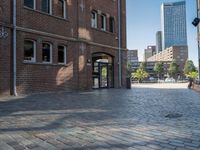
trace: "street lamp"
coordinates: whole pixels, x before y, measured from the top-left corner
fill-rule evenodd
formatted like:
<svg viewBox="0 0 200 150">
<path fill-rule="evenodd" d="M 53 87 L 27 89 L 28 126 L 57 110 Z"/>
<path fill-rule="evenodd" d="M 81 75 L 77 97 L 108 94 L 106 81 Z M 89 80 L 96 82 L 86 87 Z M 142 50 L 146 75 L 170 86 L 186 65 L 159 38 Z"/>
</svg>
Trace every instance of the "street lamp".
<svg viewBox="0 0 200 150">
<path fill-rule="evenodd" d="M 192 23 L 195 27 L 198 26 L 198 25 L 200 21 L 200 19 L 199 18 L 195 18 Z"/>
</svg>

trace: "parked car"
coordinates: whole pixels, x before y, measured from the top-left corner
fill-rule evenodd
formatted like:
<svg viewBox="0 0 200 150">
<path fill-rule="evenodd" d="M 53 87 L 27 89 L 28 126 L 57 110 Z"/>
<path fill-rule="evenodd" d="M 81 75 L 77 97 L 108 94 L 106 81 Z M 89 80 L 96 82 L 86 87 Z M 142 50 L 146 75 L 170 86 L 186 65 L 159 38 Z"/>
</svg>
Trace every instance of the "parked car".
<svg viewBox="0 0 200 150">
<path fill-rule="evenodd" d="M 166 77 L 165 82 L 170 83 L 174 83 L 175 81 L 175 79 L 173 78 L 167 78 Z"/>
</svg>

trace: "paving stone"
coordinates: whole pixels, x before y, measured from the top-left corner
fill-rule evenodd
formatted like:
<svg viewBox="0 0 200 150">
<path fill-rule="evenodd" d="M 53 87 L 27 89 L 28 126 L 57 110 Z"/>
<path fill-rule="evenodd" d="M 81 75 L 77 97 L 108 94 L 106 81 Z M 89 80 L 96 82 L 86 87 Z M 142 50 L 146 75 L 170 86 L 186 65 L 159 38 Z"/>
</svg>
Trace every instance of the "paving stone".
<svg viewBox="0 0 200 150">
<path fill-rule="evenodd" d="M 11 98 L 0 100 L 0 150 L 60 150 L 105 150 L 117 149 L 124 150 L 200 150 L 200 120 L 199 116 L 200 112 L 200 100 L 199 102 L 200 93 L 192 90 L 187 90 L 187 84 L 134 84 L 132 90 L 120 89 L 112 89 L 96 90 L 89 92 L 65 93 L 65 92 L 42 94 L 28 95 L 24 97 Z M 165 114 L 182 114 L 181 118 L 166 118 Z"/>
</svg>

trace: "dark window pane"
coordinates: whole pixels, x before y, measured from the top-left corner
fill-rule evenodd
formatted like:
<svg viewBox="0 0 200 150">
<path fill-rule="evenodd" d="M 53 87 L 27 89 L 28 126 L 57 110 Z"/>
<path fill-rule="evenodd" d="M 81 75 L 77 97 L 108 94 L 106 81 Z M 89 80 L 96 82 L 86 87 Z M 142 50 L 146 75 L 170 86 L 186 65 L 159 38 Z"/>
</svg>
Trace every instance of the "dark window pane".
<svg viewBox="0 0 200 150">
<path fill-rule="evenodd" d="M 43 46 L 42 51 L 42 61 L 45 62 L 50 62 L 51 61 L 51 57 L 50 59 L 51 55 L 50 44 L 44 43 L 41 45 Z"/>
<path fill-rule="evenodd" d="M 110 17 L 109 21 L 110 19 L 109 24 L 110 32 L 112 32 L 113 34 L 114 30 L 114 18 Z"/>
<path fill-rule="evenodd" d="M 24 43 L 24 60 L 31 61 L 32 59 L 33 57 L 34 59 L 34 42 L 33 41 L 25 40 Z"/>
<path fill-rule="evenodd" d="M 24 6 L 31 8 L 34 8 L 34 0 L 24 0 Z"/>
<path fill-rule="evenodd" d="M 104 16 L 101 16 L 101 27 L 103 30 L 104 26 Z"/>
<path fill-rule="evenodd" d="M 65 52 L 64 46 L 58 46 L 58 63 L 65 63 L 65 53 L 64 50 Z"/>
<path fill-rule="evenodd" d="M 43 12 L 50 13 L 50 1 L 48 0 L 42 0 L 42 4 L 41 8 Z"/>
</svg>

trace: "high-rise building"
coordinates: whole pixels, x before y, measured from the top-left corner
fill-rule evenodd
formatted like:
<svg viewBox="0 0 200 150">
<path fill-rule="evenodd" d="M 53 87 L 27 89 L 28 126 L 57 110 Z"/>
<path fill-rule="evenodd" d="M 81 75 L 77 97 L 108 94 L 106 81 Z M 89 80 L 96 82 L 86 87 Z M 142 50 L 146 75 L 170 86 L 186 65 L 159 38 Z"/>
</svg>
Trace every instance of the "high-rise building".
<svg viewBox="0 0 200 150">
<path fill-rule="evenodd" d="M 144 50 L 144 61 L 147 61 L 148 58 L 156 54 L 156 46 L 147 46 L 147 49 Z"/>
<path fill-rule="evenodd" d="M 162 37 L 162 49 L 165 49 L 172 46 L 187 45 L 187 40 L 186 21 L 186 2 L 184 1 L 179 1 L 181 2 L 163 3 L 161 6 L 161 19 Z"/>
<path fill-rule="evenodd" d="M 127 62 L 130 63 L 134 62 L 138 62 L 138 50 L 128 50 L 127 53 Z"/>
<path fill-rule="evenodd" d="M 157 31 L 156 34 L 156 53 L 158 53 L 162 51 L 162 32 L 161 31 Z"/>
</svg>

